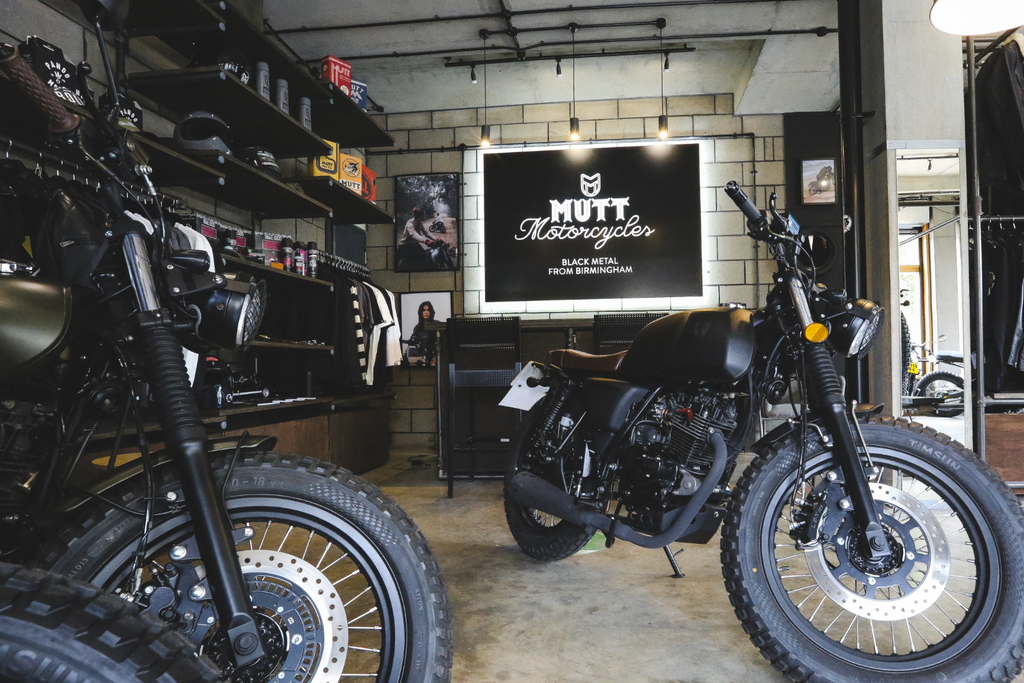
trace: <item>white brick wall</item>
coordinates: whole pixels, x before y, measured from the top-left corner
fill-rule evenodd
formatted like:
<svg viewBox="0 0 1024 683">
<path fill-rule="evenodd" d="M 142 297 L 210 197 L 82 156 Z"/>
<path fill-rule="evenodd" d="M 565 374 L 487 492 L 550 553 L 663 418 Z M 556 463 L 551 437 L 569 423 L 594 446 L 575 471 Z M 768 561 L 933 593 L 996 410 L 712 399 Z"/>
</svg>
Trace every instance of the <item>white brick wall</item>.
<svg viewBox="0 0 1024 683">
<path fill-rule="evenodd" d="M 484 280 L 483 153 L 478 147 L 482 108 L 379 116 L 377 121 L 399 140 L 401 153 L 372 149 L 367 162 L 378 174 L 378 205 L 393 212 L 393 176 L 408 174 L 461 171 L 463 175 L 462 270 L 457 274 L 397 274 L 378 265 L 394 268 L 395 228 L 391 225 L 369 225 L 369 260 L 374 266 L 374 280 L 396 292 L 454 290 L 454 312 L 468 315 L 511 314 L 534 318 L 588 317 L 598 311 L 678 310 L 738 301 L 753 305 L 766 291 L 774 265 L 760 249 L 760 263 L 753 241 L 746 237 L 744 218 L 720 188 L 730 180 L 739 180 L 749 194 L 756 176 L 755 200 L 763 205 L 769 192 L 777 191 L 784 207 L 782 116 L 733 116 L 731 95 L 668 97 L 671 137 L 701 140 L 702 165 L 703 297 L 488 303 L 484 297 Z M 661 104 L 657 98 L 576 103 L 583 141 L 598 142 L 656 138 Z M 494 144 L 568 144 L 570 103 L 497 107 L 486 112 Z M 429 449 L 436 438 L 432 421 L 423 416 L 434 415 L 434 398 L 421 393 L 393 407 L 392 444 Z M 434 382 L 434 369 L 410 369 L 396 374 L 396 391 Z M 755 137 L 715 138 L 705 136 L 751 134 Z M 464 151 L 452 146 L 467 145 Z"/>
</svg>

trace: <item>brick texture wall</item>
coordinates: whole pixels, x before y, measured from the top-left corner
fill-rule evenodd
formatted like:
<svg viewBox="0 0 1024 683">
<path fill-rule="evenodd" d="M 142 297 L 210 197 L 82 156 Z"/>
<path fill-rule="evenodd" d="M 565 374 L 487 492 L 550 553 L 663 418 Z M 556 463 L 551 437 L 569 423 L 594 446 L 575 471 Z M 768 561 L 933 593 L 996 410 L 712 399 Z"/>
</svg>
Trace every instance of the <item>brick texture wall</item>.
<svg viewBox="0 0 1024 683">
<path fill-rule="evenodd" d="M 378 121 L 396 140 L 396 149 L 368 149 L 367 164 L 378 173 L 378 204 L 393 213 L 394 177 L 408 174 L 462 172 L 462 269 L 456 272 L 428 273 L 395 273 L 395 226 L 368 225 L 368 261 L 377 283 L 397 292 L 453 291 L 453 313 L 466 315 L 509 314 L 539 318 L 585 317 L 599 311 L 680 310 L 729 302 L 759 303 L 774 266 L 745 234 L 744 219 L 721 189 L 727 181 L 735 179 L 763 206 L 770 191 L 779 193 L 779 205 L 785 207 L 782 115 L 734 116 L 732 94 L 670 97 L 667 101 L 671 136 L 700 141 L 703 166 L 701 176 L 703 217 L 704 295 L 700 297 L 489 304 L 483 298 L 483 251 L 482 152 L 477 146 L 485 112 L 478 108 L 379 115 Z M 392 445 L 427 451 L 436 444 L 435 369 L 412 368 L 396 371 L 391 416 Z M 577 102 L 582 141 L 657 140 L 657 120 L 661 105 L 659 98 Z M 488 108 L 487 115 L 494 145 L 568 143 L 570 102 Z"/>
</svg>

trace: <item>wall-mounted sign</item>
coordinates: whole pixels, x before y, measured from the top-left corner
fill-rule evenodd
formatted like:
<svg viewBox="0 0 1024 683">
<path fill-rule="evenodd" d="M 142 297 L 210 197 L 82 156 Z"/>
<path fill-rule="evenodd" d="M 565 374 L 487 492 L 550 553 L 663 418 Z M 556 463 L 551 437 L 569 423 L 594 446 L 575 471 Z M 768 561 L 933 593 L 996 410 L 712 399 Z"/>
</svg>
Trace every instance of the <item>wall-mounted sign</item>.
<svg viewBox="0 0 1024 683">
<path fill-rule="evenodd" d="M 702 296 L 701 219 L 698 144 L 683 144 L 606 148 L 584 147 L 556 150 L 485 154 L 484 171 L 486 298 L 487 302 L 685 296 Z"/>
</svg>

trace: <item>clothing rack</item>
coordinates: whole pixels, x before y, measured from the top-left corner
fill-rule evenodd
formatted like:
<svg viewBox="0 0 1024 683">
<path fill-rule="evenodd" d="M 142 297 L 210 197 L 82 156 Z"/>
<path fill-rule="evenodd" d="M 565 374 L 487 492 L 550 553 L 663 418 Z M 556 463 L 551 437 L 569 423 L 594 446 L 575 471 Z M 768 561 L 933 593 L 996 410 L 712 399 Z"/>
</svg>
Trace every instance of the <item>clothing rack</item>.
<svg viewBox="0 0 1024 683">
<path fill-rule="evenodd" d="M 320 262 L 340 271 L 365 279 L 370 279 L 372 271 L 369 267 L 323 251 L 318 251 Z"/>
</svg>

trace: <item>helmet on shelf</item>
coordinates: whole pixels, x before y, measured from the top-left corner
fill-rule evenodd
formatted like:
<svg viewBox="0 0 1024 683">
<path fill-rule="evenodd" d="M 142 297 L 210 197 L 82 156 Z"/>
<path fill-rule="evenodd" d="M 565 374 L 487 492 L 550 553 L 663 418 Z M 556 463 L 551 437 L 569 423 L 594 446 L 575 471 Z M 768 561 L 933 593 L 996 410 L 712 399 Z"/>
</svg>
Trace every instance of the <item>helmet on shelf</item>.
<svg viewBox="0 0 1024 683">
<path fill-rule="evenodd" d="M 215 114 L 204 111 L 194 111 L 184 115 L 175 127 L 174 138 L 178 148 L 187 153 L 192 152 L 215 151 L 225 155 L 231 155 L 231 139 L 230 130 L 225 121 Z"/>
</svg>

